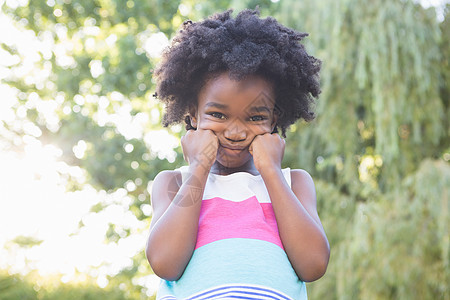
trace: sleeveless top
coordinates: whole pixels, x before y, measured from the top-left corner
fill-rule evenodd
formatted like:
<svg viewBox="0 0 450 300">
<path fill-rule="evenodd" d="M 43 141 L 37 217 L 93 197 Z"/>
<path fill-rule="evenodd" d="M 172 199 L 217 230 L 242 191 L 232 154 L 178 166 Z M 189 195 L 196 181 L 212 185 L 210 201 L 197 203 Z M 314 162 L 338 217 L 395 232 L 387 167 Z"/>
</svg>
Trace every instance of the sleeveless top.
<svg viewBox="0 0 450 300">
<path fill-rule="evenodd" d="M 161 280 L 156 298 L 161 300 L 188 299 L 194 300 L 209 299 L 307 299 L 306 287 L 304 282 L 300 281 L 288 259 L 283 247 L 279 234 L 275 216 L 267 189 L 261 176 L 243 172 L 239 172 L 228 175 L 218 175 L 210 173 L 205 186 L 201 208 L 196 246 L 192 256 L 181 278 L 176 281 Z M 282 169 L 286 182 L 291 185 L 290 168 Z M 178 169 L 181 173 L 184 182 L 189 175 L 187 166 Z"/>
</svg>

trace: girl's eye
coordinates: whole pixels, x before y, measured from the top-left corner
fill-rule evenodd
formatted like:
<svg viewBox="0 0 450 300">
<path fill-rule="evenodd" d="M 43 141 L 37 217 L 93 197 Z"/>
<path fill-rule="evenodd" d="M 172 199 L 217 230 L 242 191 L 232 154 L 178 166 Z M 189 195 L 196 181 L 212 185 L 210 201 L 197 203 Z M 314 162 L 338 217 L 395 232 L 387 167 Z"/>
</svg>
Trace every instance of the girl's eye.
<svg viewBox="0 0 450 300">
<path fill-rule="evenodd" d="M 223 113 L 215 112 L 210 113 L 211 116 L 218 119 L 224 119 L 226 118 L 225 115 L 221 114 Z"/>
<path fill-rule="evenodd" d="M 258 121 L 262 121 L 268 119 L 264 116 L 258 115 L 259 116 L 254 116 L 250 117 L 250 120 L 255 122 Z"/>
</svg>

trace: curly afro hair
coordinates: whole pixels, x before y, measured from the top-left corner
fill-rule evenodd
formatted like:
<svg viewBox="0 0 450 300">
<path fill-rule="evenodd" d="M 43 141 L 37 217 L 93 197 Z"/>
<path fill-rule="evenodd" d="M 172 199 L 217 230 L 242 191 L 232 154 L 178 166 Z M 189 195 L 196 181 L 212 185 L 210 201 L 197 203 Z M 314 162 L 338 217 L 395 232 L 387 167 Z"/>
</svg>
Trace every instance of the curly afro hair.
<svg viewBox="0 0 450 300">
<path fill-rule="evenodd" d="M 315 99 L 320 94 L 319 75 L 321 61 L 308 54 L 303 45 L 298 42 L 309 34 L 295 31 L 280 24 L 272 16 L 264 19 L 259 18 L 259 10 L 247 10 L 241 12 L 233 19 L 231 10 L 216 14 L 200 22 L 185 21 L 181 29 L 173 39 L 171 45 L 164 51 L 161 62 L 154 73 L 157 84 L 155 96 L 165 103 L 166 112 L 163 118 L 163 125 L 166 126 L 186 120 L 186 129 L 192 128 L 188 116 L 189 108 L 197 106 L 197 96 L 204 83 L 213 76 L 228 71 L 231 79 L 240 80 L 250 75 L 260 76 L 273 84 L 275 94 L 276 112 L 279 116 L 276 129 L 279 125 L 284 137 L 287 128 L 297 120 L 301 118 L 307 121 L 314 119 L 312 108 Z"/>
</svg>

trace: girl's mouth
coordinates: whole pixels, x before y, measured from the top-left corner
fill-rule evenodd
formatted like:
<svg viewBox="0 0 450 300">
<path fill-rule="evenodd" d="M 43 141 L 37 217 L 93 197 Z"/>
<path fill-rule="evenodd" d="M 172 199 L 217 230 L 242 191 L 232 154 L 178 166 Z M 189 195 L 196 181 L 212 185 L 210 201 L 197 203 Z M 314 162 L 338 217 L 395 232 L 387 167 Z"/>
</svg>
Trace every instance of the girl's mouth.
<svg viewBox="0 0 450 300">
<path fill-rule="evenodd" d="M 232 156 L 238 156 L 242 154 L 245 150 L 247 148 L 243 147 L 232 147 L 220 145 L 220 149 L 224 154 Z"/>
</svg>

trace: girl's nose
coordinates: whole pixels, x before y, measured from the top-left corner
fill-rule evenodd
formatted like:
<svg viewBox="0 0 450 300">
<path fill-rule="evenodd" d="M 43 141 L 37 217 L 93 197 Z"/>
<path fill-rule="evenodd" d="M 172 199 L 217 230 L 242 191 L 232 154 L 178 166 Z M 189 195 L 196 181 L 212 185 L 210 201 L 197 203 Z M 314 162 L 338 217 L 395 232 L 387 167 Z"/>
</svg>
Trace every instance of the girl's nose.
<svg viewBox="0 0 450 300">
<path fill-rule="evenodd" d="M 247 132 L 246 128 L 243 124 L 239 124 L 237 123 L 242 123 L 238 121 L 234 122 L 224 130 L 224 137 L 228 140 L 232 142 L 237 142 L 244 141 L 247 137 Z"/>
</svg>

